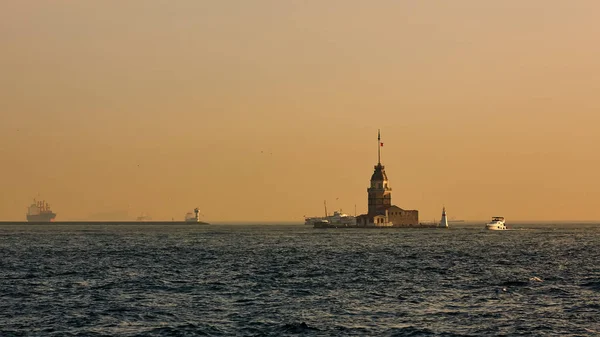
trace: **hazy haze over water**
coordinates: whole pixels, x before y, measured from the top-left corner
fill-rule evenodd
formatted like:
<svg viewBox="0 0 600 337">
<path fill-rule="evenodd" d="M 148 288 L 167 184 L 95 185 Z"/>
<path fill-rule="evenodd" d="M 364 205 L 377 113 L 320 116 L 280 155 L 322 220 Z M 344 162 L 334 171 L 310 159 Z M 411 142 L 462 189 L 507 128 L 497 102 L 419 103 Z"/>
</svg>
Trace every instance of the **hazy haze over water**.
<svg viewBox="0 0 600 337">
<path fill-rule="evenodd" d="M 322 200 L 328 199 L 330 209 L 366 211 L 366 188 L 376 160 L 376 129 L 382 128 L 384 145 L 382 156 L 393 191 L 392 202 L 403 208 L 420 210 L 422 220 L 438 218 L 443 204 L 458 219 L 486 219 L 494 214 L 522 220 L 600 219 L 599 143 L 600 32 L 599 1 L 489 1 L 469 0 L 440 3 L 413 1 L 192 1 L 6 1 L 0 3 L 0 138 L 0 219 L 23 220 L 26 207 L 37 194 L 50 201 L 60 220 L 93 218 L 96 214 L 149 214 L 155 219 L 182 219 L 185 213 L 199 205 L 208 221 L 293 220 L 322 213 Z"/>
</svg>

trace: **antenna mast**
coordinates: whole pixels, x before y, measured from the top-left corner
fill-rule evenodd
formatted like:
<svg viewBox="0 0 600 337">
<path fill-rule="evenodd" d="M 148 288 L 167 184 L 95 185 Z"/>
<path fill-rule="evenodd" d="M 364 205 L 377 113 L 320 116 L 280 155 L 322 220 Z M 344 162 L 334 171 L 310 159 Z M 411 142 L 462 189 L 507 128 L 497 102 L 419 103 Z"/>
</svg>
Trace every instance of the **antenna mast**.
<svg viewBox="0 0 600 337">
<path fill-rule="evenodd" d="M 328 215 L 327 211 L 326 200 L 324 200 L 325 215 L 326 218 Z"/>
</svg>

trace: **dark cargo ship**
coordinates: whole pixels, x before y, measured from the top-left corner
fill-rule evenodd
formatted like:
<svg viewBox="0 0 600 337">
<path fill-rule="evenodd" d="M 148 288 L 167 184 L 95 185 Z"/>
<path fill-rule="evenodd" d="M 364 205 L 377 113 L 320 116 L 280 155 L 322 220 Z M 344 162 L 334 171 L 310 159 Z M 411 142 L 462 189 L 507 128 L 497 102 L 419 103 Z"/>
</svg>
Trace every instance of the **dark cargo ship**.
<svg viewBox="0 0 600 337">
<path fill-rule="evenodd" d="M 34 202 L 29 206 L 26 216 L 28 222 L 53 222 L 56 216 L 56 213 L 52 212 L 49 204 L 44 201 L 36 201 L 34 198 Z"/>
</svg>

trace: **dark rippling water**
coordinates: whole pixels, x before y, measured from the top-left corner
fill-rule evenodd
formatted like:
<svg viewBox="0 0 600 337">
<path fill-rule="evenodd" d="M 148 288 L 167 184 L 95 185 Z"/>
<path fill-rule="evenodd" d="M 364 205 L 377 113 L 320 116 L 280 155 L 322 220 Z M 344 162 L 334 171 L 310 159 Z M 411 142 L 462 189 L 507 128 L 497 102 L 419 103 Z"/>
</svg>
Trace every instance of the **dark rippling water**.
<svg viewBox="0 0 600 337">
<path fill-rule="evenodd" d="M 362 230 L 354 229 L 314 229 L 301 226 L 228 226 L 224 225 L 160 227 L 156 226 L 24 226 L 0 225 L 0 336 L 281 336 L 294 335 L 317 336 L 355 335 L 422 336 L 556 335 L 591 336 L 600 333 L 600 226 L 527 226 L 504 232 L 483 231 L 479 228 Z"/>
</svg>

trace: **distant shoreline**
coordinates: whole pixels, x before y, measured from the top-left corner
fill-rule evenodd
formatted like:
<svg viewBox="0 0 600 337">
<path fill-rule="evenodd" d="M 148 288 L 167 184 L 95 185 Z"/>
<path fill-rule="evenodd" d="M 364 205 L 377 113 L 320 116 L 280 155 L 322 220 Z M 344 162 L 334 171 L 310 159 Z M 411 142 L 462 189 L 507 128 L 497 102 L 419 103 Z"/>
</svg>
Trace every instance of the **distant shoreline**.
<svg viewBox="0 0 600 337">
<path fill-rule="evenodd" d="M 64 221 L 42 222 L 14 221 L 0 221 L 0 225 L 40 225 L 44 226 L 53 225 L 192 225 L 196 226 L 211 225 L 206 222 L 196 222 L 174 221 L 116 221 L 112 220 L 110 221 Z"/>
</svg>

